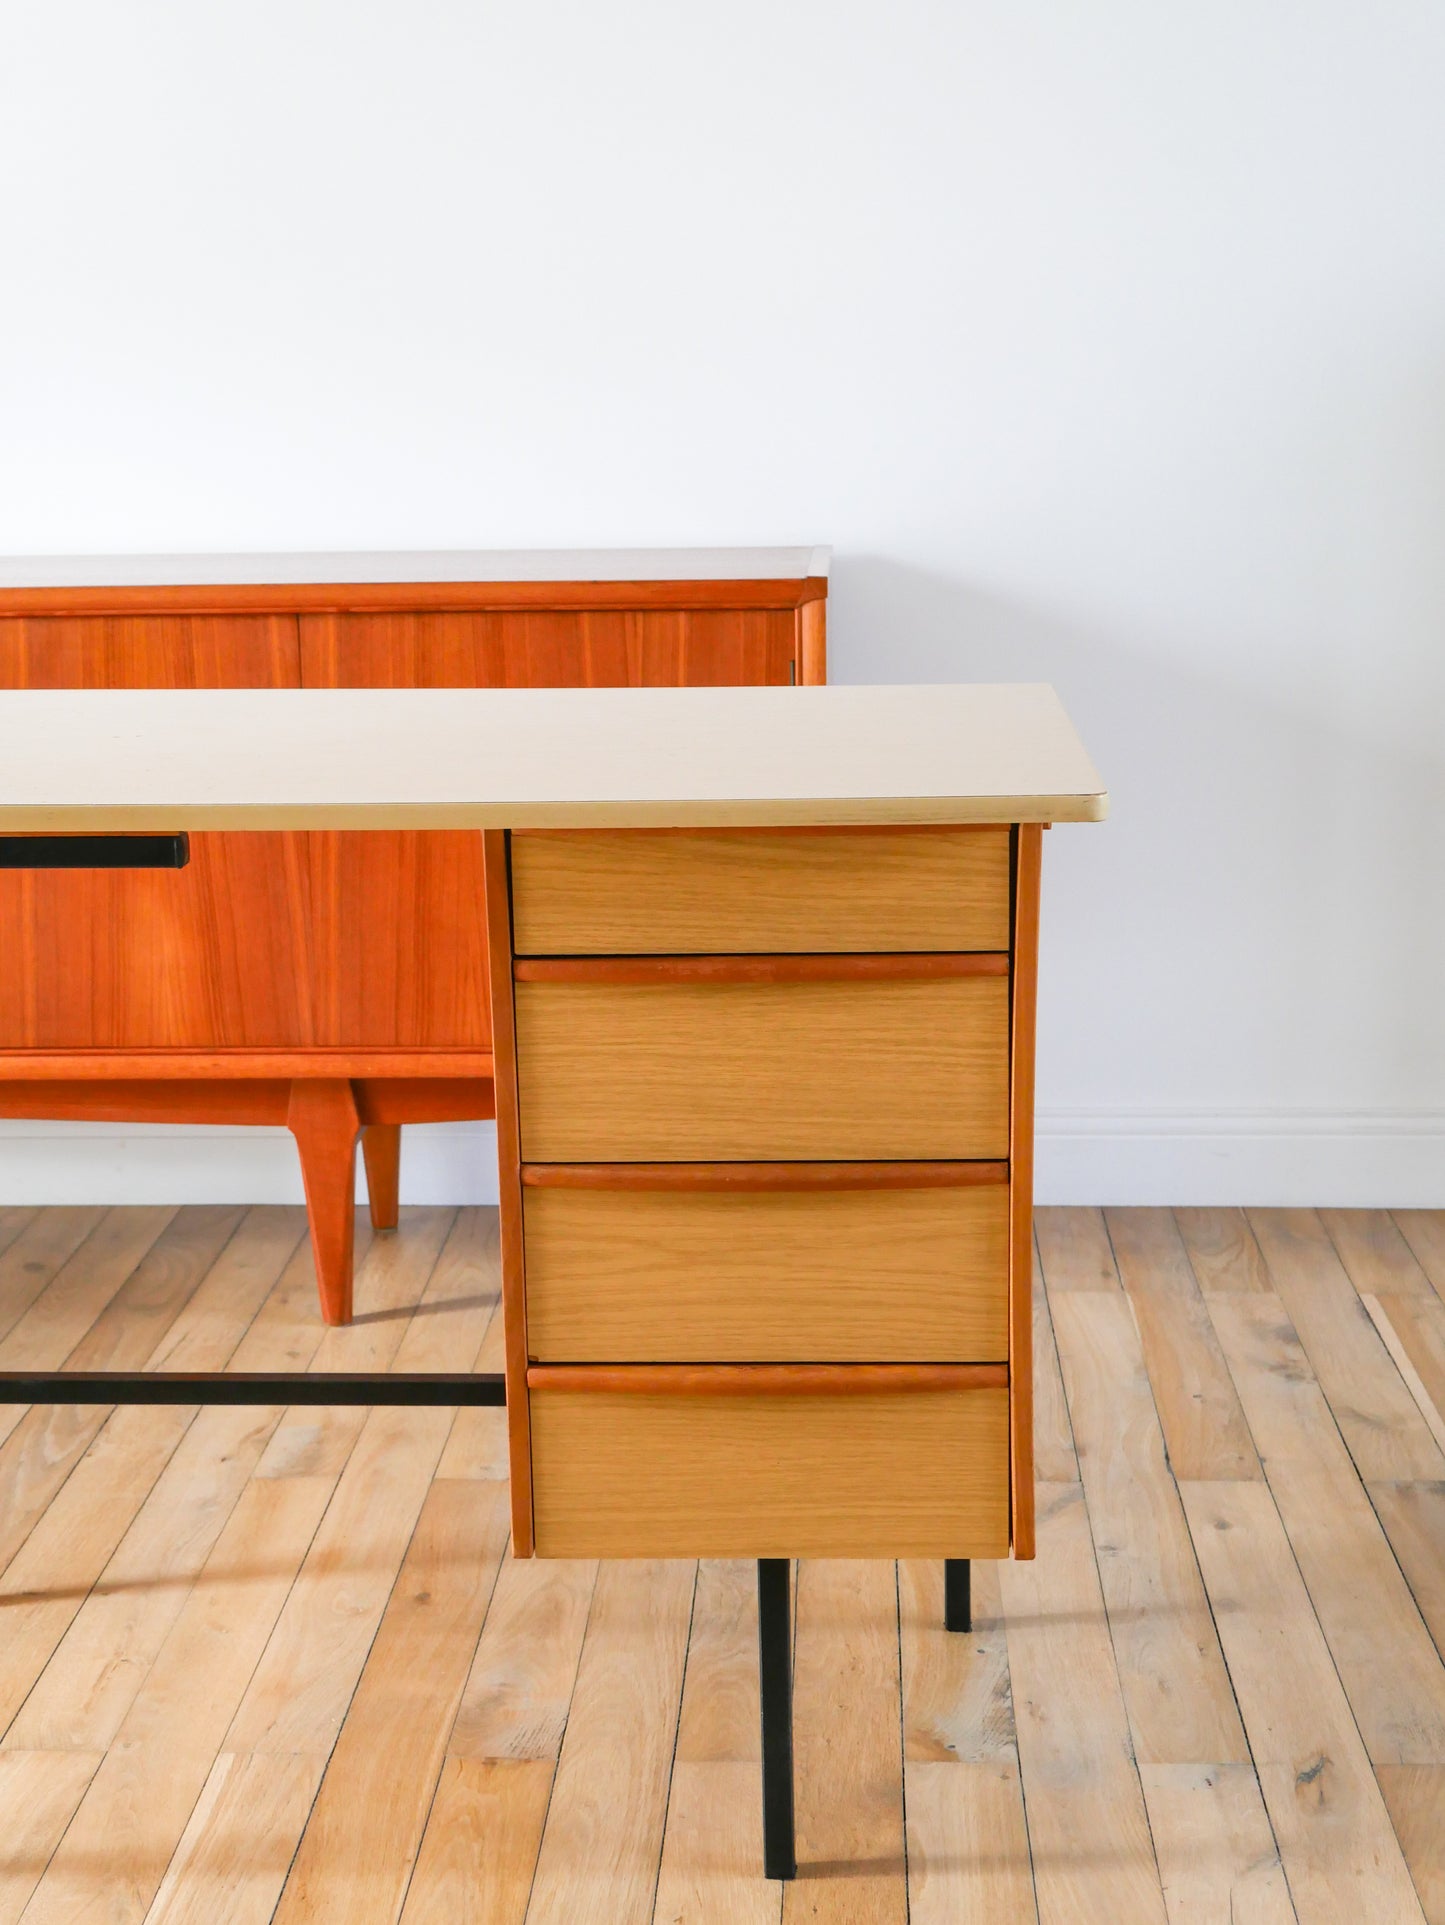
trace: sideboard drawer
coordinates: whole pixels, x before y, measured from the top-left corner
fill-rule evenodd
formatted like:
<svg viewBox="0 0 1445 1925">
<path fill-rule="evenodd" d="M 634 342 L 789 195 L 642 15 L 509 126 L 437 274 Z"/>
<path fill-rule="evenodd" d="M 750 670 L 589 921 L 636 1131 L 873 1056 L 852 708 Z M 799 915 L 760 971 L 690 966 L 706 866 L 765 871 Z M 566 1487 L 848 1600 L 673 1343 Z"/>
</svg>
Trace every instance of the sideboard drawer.
<svg viewBox="0 0 1445 1925">
<path fill-rule="evenodd" d="M 997 1181 L 964 1187 L 751 1189 L 523 1187 L 528 1349 L 534 1359 L 551 1362 L 1000 1361 L 1007 1359 L 1008 1186 Z"/>
<path fill-rule="evenodd" d="M 1008 982 L 1005 973 L 922 980 L 725 982 L 519 980 L 515 986 L 521 1153 L 525 1162 L 954 1159 L 1002 1158 L 1008 1155 Z"/>
<path fill-rule="evenodd" d="M 1009 1545 L 1008 1389 L 1002 1388 L 770 1394 L 537 1389 L 529 1396 L 536 1551 L 541 1555 L 579 1557 L 1007 1556 Z"/>
<path fill-rule="evenodd" d="M 1010 839 L 1007 827 L 921 829 L 697 832 L 515 832 L 511 842 L 516 953 L 520 955 L 1008 950 L 1010 942 Z"/>
</svg>

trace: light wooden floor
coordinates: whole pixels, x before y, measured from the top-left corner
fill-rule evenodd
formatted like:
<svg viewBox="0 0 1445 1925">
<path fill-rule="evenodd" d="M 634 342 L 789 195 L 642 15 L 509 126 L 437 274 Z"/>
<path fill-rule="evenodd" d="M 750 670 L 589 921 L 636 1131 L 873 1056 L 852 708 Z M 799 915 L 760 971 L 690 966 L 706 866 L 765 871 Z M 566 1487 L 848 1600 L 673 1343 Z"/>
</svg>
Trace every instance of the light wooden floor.
<svg viewBox="0 0 1445 1925">
<path fill-rule="evenodd" d="M 752 1566 L 520 1563 L 506 1557 L 502 1413 L 0 1409 L 0 1920 L 410 1925 L 833 1921 L 1079 1925 L 1445 1920 L 1445 1213 L 1042 1212 L 1038 1379 L 1039 1559 L 975 1569 L 976 1634 L 944 1634 L 939 1566 L 805 1563 L 798 1574 L 797 1707 L 800 1878 L 786 1893 L 761 1881 Z M 495 1226 L 489 1212 L 409 1211 L 400 1236 L 365 1242 L 354 1327 L 323 1334 L 298 1210 L 0 1210 L 0 1368 L 499 1368 Z"/>
</svg>

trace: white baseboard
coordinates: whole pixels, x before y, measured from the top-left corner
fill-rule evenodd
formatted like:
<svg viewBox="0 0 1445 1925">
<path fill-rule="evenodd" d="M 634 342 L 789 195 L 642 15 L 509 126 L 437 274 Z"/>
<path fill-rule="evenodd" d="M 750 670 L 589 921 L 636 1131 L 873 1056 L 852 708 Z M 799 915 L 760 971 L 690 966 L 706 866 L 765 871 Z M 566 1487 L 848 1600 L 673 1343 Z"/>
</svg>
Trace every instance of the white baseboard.
<svg viewBox="0 0 1445 1925">
<path fill-rule="evenodd" d="M 1054 1110 L 1040 1113 L 1037 1124 L 1036 1197 L 1043 1204 L 1338 1207 L 1445 1207 L 1445 1111 L 1326 1113 L 1296 1110 L 1224 1112 Z"/>
<path fill-rule="evenodd" d="M 1218 1112 L 1050 1110 L 1038 1118 L 1036 1195 L 1041 1203 L 1415 1207 L 1445 1207 L 1445 1111 L 1323 1113 L 1296 1111 Z M 294 1142 L 284 1130 L 0 1121 L 0 1204 L 301 1202 L 302 1192 Z M 403 1134 L 402 1197 L 417 1204 L 496 1203 L 495 1126 L 477 1123 L 412 1126 Z M 365 1196 L 359 1167 L 358 1198 Z"/>
<path fill-rule="evenodd" d="M 303 1194 L 295 1141 L 285 1128 L 60 1123 L 0 1120 L 0 1206 L 77 1204 L 301 1203 Z M 495 1125 L 487 1123 L 415 1125 L 403 1131 L 401 1181 L 403 1202 L 424 1204 L 497 1202 Z M 362 1161 L 358 1156 L 358 1201 L 366 1197 Z"/>
</svg>

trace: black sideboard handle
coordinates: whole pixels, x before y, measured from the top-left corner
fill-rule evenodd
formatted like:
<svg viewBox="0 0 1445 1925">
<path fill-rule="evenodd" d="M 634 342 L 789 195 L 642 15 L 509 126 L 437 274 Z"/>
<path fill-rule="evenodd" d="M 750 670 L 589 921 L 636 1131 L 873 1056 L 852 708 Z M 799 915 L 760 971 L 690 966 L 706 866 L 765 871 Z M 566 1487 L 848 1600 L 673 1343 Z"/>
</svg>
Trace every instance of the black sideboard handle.
<svg viewBox="0 0 1445 1925">
<path fill-rule="evenodd" d="M 51 869 L 182 869 L 189 863 L 189 840 L 186 833 L 155 835 L 0 835 L 0 870 Z"/>
</svg>

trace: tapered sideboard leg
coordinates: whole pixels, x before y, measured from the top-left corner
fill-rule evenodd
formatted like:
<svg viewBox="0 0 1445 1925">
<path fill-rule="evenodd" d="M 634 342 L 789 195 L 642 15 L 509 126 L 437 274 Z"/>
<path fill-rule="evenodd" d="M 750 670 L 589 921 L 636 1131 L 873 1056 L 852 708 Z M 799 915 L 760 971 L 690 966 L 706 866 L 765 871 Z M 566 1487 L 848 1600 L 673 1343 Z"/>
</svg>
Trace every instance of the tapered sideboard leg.
<svg viewBox="0 0 1445 1925">
<path fill-rule="evenodd" d="M 292 1083 L 287 1121 L 299 1149 L 322 1316 L 329 1325 L 349 1323 L 352 1313 L 356 1144 L 361 1126 L 350 1082 L 339 1079 L 298 1079 Z"/>
<path fill-rule="evenodd" d="M 972 1630 L 971 1594 L 971 1565 L 968 1559 L 945 1560 L 945 1628 L 951 1632 L 967 1632 Z"/>
<path fill-rule="evenodd" d="M 396 1230 L 399 1218 L 399 1168 L 401 1144 L 401 1126 L 396 1124 L 368 1124 L 362 1136 L 362 1150 L 366 1173 L 370 1216 L 373 1229 L 380 1231 Z"/>
<path fill-rule="evenodd" d="M 787 1881 L 796 1875 L 792 1726 L 791 1567 L 788 1559 L 759 1559 L 758 1566 L 759 1642 L 761 1713 L 764 1858 L 765 1877 Z"/>
</svg>

